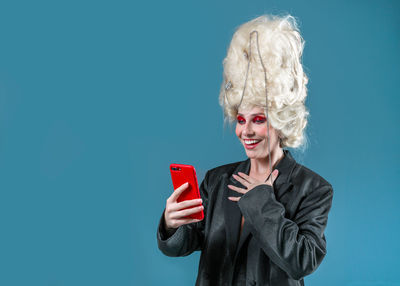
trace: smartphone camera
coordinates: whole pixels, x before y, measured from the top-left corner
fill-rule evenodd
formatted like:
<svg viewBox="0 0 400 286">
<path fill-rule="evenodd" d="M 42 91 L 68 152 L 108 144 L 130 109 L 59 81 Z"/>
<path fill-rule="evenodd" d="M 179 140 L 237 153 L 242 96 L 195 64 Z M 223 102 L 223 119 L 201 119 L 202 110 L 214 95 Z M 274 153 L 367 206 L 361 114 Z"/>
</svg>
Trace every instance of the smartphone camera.
<svg viewBox="0 0 400 286">
<path fill-rule="evenodd" d="M 173 167 L 170 168 L 174 171 L 181 171 L 181 168 Z"/>
</svg>

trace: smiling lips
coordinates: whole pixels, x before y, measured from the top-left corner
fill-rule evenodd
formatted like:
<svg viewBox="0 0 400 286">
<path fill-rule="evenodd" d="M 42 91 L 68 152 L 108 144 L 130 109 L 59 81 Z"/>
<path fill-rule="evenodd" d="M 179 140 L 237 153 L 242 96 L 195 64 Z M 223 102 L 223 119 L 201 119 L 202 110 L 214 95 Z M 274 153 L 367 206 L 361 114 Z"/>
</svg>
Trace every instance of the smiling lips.
<svg viewBox="0 0 400 286">
<path fill-rule="evenodd" d="M 261 140 L 251 139 L 243 139 L 244 144 L 246 149 L 252 149 L 256 147 Z"/>
</svg>

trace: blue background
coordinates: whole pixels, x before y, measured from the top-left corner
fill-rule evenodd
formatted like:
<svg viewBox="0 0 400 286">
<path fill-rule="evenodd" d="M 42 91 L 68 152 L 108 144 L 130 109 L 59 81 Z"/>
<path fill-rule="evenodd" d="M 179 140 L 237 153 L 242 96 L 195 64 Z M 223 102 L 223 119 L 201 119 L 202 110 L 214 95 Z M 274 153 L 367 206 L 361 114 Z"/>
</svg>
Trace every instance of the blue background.
<svg viewBox="0 0 400 286">
<path fill-rule="evenodd" d="M 235 27 L 263 13 L 289 13 L 297 17 L 305 40 L 304 65 L 310 79 L 307 103 L 311 115 L 308 127 L 309 147 L 305 152 L 292 152 L 297 160 L 326 178 L 335 187 L 334 199 L 327 229 L 328 254 L 318 270 L 305 278 L 306 285 L 369 285 L 400 285 L 398 274 L 400 268 L 399 164 L 400 1 L 141 1 L 1 1 L 0 9 L 0 285 L 194 285 L 197 273 L 199 253 L 183 258 L 167 258 L 157 248 L 156 227 L 172 187 L 168 166 L 173 162 L 194 164 L 200 181 L 209 168 L 247 158 L 231 127 L 223 125 L 222 111 L 218 104 L 218 93 L 222 78 L 222 62 Z"/>
</svg>

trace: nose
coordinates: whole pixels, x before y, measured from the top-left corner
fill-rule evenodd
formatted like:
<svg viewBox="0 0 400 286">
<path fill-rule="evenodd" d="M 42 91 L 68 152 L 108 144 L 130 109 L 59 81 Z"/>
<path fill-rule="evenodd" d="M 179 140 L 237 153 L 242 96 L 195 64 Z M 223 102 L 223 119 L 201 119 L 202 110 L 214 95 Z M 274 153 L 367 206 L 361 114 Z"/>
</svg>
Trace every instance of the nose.
<svg viewBox="0 0 400 286">
<path fill-rule="evenodd" d="M 255 133 L 252 127 L 252 122 L 250 121 L 251 122 L 246 122 L 244 127 L 243 134 L 244 136 L 249 137 L 253 136 Z"/>
</svg>

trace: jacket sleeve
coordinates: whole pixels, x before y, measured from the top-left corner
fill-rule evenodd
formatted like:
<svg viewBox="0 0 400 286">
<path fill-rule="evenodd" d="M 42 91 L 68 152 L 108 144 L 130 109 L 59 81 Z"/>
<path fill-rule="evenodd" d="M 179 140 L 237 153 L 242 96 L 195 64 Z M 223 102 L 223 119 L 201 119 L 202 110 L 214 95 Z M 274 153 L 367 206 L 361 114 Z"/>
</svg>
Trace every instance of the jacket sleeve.
<svg viewBox="0 0 400 286">
<path fill-rule="evenodd" d="M 178 256 L 186 256 L 197 250 L 201 250 L 204 240 L 204 233 L 207 209 L 208 201 L 208 171 L 200 187 L 200 194 L 203 201 L 204 210 L 204 219 L 200 222 L 183 225 L 179 227 L 172 233 L 167 233 L 165 226 L 164 211 L 159 222 L 157 233 L 157 240 L 159 249 L 166 255 L 175 257 Z"/>
<path fill-rule="evenodd" d="M 251 227 L 253 236 L 259 241 L 260 246 L 273 262 L 286 272 L 292 278 L 298 280 L 311 273 L 319 266 L 326 253 L 326 242 L 324 234 L 324 230 L 327 224 L 328 214 L 331 207 L 333 195 L 333 190 L 330 184 L 314 188 L 300 203 L 293 221 L 285 218 L 285 209 L 283 205 L 277 201 L 271 186 L 265 185 L 260 185 L 254 188 L 242 196 L 238 203 L 244 217 Z"/>
</svg>

